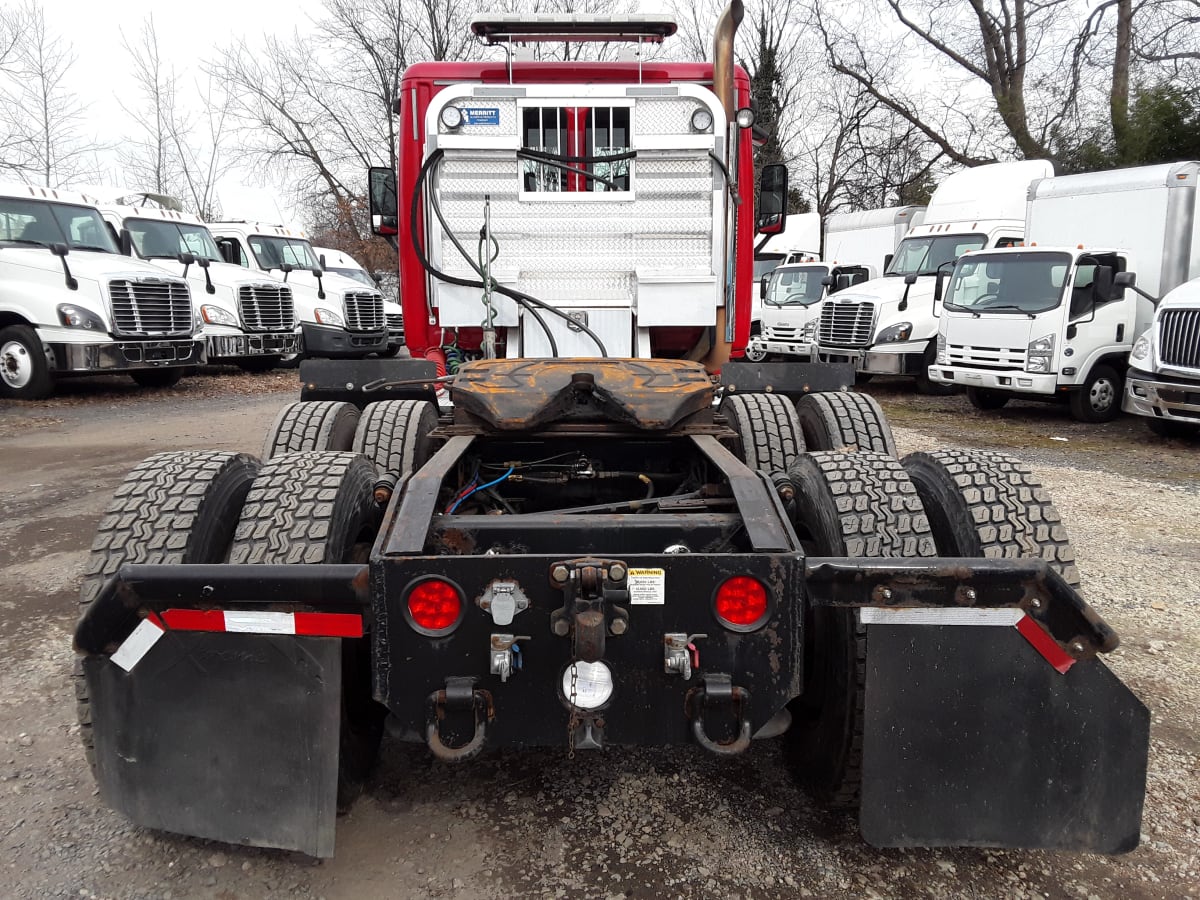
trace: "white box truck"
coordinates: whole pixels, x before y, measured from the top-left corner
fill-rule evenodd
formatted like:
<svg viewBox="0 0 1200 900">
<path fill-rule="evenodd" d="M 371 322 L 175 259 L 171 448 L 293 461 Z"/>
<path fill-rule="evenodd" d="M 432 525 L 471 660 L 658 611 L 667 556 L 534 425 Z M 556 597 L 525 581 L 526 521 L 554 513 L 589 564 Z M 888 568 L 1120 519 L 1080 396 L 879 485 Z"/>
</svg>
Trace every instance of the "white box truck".
<svg viewBox="0 0 1200 900">
<path fill-rule="evenodd" d="M 833 263 L 867 267 L 871 278 L 878 277 L 887 269 L 900 242 L 912 227 L 924 223 L 925 207 L 909 205 L 903 206 L 834 214 L 826 218 L 823 259 Z"/>
<path fill-rule="evenodd" d="M 745 352 L 746 359 L 757 362 L 777 357 L 806 361 L 811 359 L 817 325 L 823 301 L 830 295 L 868 280 L 870 276 L 867 266 L 838 266 L 822 262 L 786 263 L 776 268 L 763 282 L 761 293 L 760 329 L 753 332 Z"/>
<path fill-rule="evenodd" d="M 1021 161 L 987 165 L 958 172 L 946 177 L 934 192 L 921 224 L 909 229 L 883 276 L 845 291 L 823 304 L 817 331 L 817 357 L 824 362 L 852 362 L 859 373 L 913 375 L 921 393 L 947 393 L 954 388 L 931 381 L 927 371 L 935 360 L 935 341 L 938 325 L 934 311 L 933 294 L 936 273 L 970 250 L 1010 246 L 1022 241 L 1025 223 L 1025 203 L 1030 182 L 1053 175 L 1051 163 L 1044 161 Z"/>
<path fill-rule="evenodd" d="M 51 394 L 55 380 L 67 376 L 126 373 L 143 386 L 168 386 L 177 382 L 187 369 L 204 362 L 204 346 L 187 282 L 151 264 L 122 255 L 93 198 L 81 193 L 22 185 L 0 186 L 0 398 L 37 399 Z"/>
<path fill-rule="evenodd" d="M 327 272 L 349 278 L 372 288 L 382 290 L 381 280 L 379 276 L 370 274 L 354 257 L 338 249 L 313 246 L 313 251 L 317 256 L 322 269 Z M 388 336 L 388 355 L 396 355 L 404 345 L 403 311 L 400 304 L 384 295 L 384 312 Z"/>
<path fill-rule="evenodd" d="M 103 204 L 101 211 L 116 233 L 128 232 L 128 245 L 138 257 L 188 280 L 203 329 L 208 363 L 232 363 L 248 371 L 269 371 L 301 351 L 301 341 L 290 286 L 266 273 L 255 272 L 224 262 L 209 230 L 200 218 L 179 210 L 146 205 Z"/>
<path fill-rule="evenodd" d="M 376 289 L 340 275 L 324 273 L 310 243 L 303 233 L 278 225 L 248 221 L 225 221 L 208 223 L 223 258 L 229 263 L 280 275 L 292 289 L 295 309 L 303 337 L 303 352 L 306 357 L 356 358 L 388 352 L 388 338 L 382 294 Z"/>
<path fill-rule="evenodd" d="M 1004 250 L 968 253 L 959 260 L 946 286 L 935 361 L 928 376 L 937 383 L 966 386 L 970 401 L 979 409 L 998 409 L 1012 397 L 1068 401 L 1074 418 L 1086 422 L 1109 421 L 1120 412 L 1125 374 L 1134 343 L 1150 323 L 1155 299 L 1200 272 L 1200 238 L 1196 217 L 1196 187 L 1200 164 L 1186 162 L 1067 176 L 1039 181 L 1030 186 L 1026 220 L 1027 246 Z"/>
<path fill-rule="evenodd" d="M 1151 431 L 1166 437 L 1200 433 L 1200 278 L 1194 278 L 1166 294 L 1156 308 L 1151 325 L 1136 341 L 1131 353 L 1123 405 L 1124 411 L 1143 417 Z"/>
</svg>

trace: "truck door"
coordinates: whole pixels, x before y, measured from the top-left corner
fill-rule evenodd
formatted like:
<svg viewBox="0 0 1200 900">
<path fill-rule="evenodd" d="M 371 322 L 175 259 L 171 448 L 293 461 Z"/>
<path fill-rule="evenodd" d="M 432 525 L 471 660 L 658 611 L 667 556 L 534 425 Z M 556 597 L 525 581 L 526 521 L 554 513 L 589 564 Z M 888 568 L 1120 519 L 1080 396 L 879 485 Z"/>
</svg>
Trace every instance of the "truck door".
<svg viewBox="0 0 1200 900">
<path fill-rule="evenodd" d="M 1115 253 L 1082 254 L 1077 263 L 1069 297 L 1068 322 L 1068 340 L 1074 343 L 1082 362 L 1092 350 L 1104 347 L 1131 346 L 1133 339 L 1135 305 L 1125 302 L 1125 290 L 1113 286 L 1114 275 L 1126 269 L 1126 260 Z"/>
</svg>

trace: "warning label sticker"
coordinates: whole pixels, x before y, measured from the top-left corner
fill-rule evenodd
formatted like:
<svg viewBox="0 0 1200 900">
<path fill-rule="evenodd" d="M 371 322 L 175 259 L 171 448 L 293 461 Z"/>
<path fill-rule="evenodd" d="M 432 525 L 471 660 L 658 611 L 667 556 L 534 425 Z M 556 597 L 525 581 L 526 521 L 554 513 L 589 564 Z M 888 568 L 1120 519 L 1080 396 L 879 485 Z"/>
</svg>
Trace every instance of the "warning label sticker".
<svg viewBox="0 0 1200 900">
<path fill-rule="evenodd" d="M 463 107 L 462 111 L 466 125 L 498 126 L 500 122 L 500 111 L 498 107 Z"/>
<path fill-rule="evenodd" d="M 665 601 L 665 570 L 660 568 L 630 568 L 628 575 L 628 582 L 631 605 L 663 605 Z"/>
</svg>

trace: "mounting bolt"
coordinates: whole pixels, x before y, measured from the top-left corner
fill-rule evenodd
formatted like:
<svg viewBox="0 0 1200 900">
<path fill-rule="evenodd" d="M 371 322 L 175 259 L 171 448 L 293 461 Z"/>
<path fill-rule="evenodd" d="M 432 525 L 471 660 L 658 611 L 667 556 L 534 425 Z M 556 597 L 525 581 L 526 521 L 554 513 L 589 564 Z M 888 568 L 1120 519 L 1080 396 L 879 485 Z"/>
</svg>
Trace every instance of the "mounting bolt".
<svg viewBox="0 0 1200 900">
<path fill-rule="evenodd" d="M 566 583 L 569 578 L 569 571 L 565 565 L 557 565 L 552 569 L 551 576 L 552 580 L 559 584 Z"/>
<path fill-rule="evenodd" d="M 558 618 L 552 624 L 552 630 L 555 635 L 559 637 L 565 637 L 568 633 L 570 629 L 570 623 L 564 618 Z"/>
<path fill-rule="evenodd" d="M 626 575 L 626 570 L 624 566 L 618 563 L 612 565 L 609 570 L 609 576 L 611 581 L 620 581 L 624 579 Z"/>
<path fill-rule="evenodd" d="M 1081 654 L 1085 651 L 1085 647 L 1083 643 L 1079 641 L 1076 641 L 1071 644 L 1071 651 L 1077 654 Z"/>
<path fill-rule="evenodd" d="M 354 383 L 352 382 L 347 382 L 345 385 L 345 389 L 348 390 L 353 390 L 354 388 Z"/>
<path fill-rule="evenodd" d="M 615 618 L 610 625 L 610 630 L 613 635 L 621 635 L 625 633 L 627 629 L 627 621 L 623 618 Z"/>
<path fill-rule="evenodd" d="M 893 593 L 891 589 L 885 587 L 880 590 L 880 598 L 886 601 L 890 601 L 893 597 Z"/>
<path fill-rule="evenodd" d="M 975 589 L 969 587 L 964 589 L 963 595 L 968 602 L 973 603 L 977 600 L 977 595 Z"/>
<path fill-rule="evenodd" d="M 1040 610 L 1043 605 L 1043 601 L 1038 597 L 1033 597 L 1030 602 L 1030 608 L 1036 610 Z"/>
<path fill-rule="evenodd" d="M 203 586 L 201 591 L 202 597 L 208 598 L 213 596 L 215 592 L 214 588 L 210 585 Z"/>
</svg>

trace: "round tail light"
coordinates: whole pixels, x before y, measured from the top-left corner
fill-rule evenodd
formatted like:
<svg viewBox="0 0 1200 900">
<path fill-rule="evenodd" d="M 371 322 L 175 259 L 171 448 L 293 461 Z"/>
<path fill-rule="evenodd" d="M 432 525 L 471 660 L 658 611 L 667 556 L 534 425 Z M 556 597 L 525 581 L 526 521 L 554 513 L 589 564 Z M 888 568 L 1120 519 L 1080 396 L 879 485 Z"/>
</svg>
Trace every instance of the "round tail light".
<svg viewBox="0 0 1200 900">
<path fill-rule="evenodd" d="M 428 578 L 417 583 L 410 589 L 407 599 L 407 612 L 411 623 L 418 631 L 433 636 L 443 635 L 451 631 L 461 619 L 464 607 L 462 594 L 458 587 L 451 582 L 438 578 Z"/>
<path fill-rule="evenodd" d="M 723 626 L 736 631 L 749 631 L 761 626 L 767 619 L 769 608 L 768 593 L 763 584 L 753 577 L 743 575 L 729 578 L 718 587 L 714 602 L 714 611 Z"/>
</svg>

